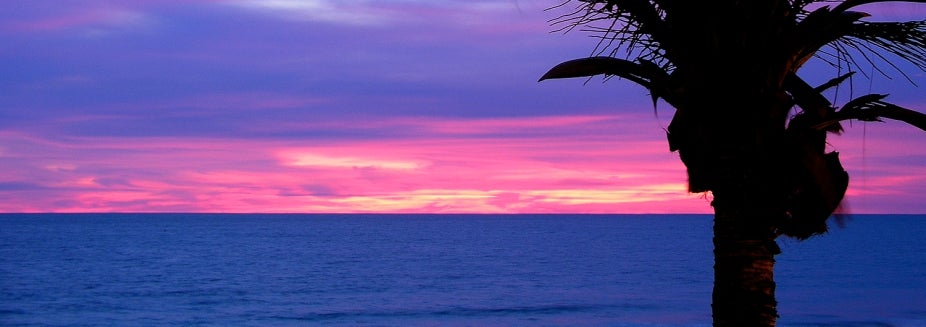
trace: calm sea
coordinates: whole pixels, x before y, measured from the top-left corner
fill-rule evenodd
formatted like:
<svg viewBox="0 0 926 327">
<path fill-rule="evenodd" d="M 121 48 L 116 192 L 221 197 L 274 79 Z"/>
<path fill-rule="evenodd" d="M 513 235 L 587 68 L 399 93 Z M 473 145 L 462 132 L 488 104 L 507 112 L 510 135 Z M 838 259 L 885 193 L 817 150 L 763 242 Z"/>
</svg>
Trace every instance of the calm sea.
<svg viewBox="0 0 926 327">
<path fill-rule="evenodd" d="M 709 326 L 712 279 L 711 216 L 702 215 L 303 215 L 147 214 L 0 214 L 0 326 L 38 325 L 71 326 L 83 325 L 356 326 Z M 843 228 L 805 242 L 782 240 L 776 273 L 781 326 L 926 326 L 926 216 L 861 215 L 852 217 Z"/>
</svg>

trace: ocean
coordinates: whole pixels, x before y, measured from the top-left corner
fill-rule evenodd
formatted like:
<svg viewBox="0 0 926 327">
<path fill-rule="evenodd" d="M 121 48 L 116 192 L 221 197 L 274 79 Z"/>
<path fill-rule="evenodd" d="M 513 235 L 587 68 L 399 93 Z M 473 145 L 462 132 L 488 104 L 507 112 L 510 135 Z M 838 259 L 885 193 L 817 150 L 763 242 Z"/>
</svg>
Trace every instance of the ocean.
<svg viewBox="0 0 926 327">
<path fill-rule="evenodd" d="M 710 326 L 712 278 L 711 215 L 412 215 L 124 214 L 0 214 L 0 326 L 593 326 Z M 801 242 L 779 239 L 783 253 L 777 257 L 776 276 L 781 326 L 926 326 L 926 215 L 856 215 L 829 234 Z"/>
</svg>

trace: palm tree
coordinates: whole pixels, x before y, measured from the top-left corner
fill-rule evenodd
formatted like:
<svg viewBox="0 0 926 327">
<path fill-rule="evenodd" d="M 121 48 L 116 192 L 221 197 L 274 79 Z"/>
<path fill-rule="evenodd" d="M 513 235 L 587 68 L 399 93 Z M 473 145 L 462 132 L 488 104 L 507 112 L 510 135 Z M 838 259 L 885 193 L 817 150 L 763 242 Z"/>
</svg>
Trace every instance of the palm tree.
<svg viewBox="0 0 926 327">
<path fill-rule="evenodd" d="M 782 235 L 803 239 L 826 231 L 826 222 L 842 200 L 848 185 L 848 176 L 841 165 L 837 153 L 825 151 L 826 134 L 842 132 L 841 121 L 850 120 L 876 121 L 882 118 L 901 120 L 926 131 L 926 115 L 884 101 L 885 95 L 871 94 L 855 98 L 837 108 L 822 93 L 852 76 L 846 73 L 818 86 L 810 86 L 797 72 L 814 56 L 833 65 L 836 71 L 853 70 L 866 63 L 876 70 L 885 65 L 903 73 L 892 61 L 906 61 L 926 71 L 926 20 L 907 22 L 868 22 L 866 13 L 851 10 L 857 6 L 893 0 L 721 0 L 703 1 L 675 0 L 568 0 L 559 6 L 574 5 L 574 10 L 551 21 L 566 31 L 579 28 L 600 38 L 595 56 L 564 62 L 552 68 L 540 80 L 607 75 L 629 80 L 648 88 L 655 104 L 659 98 L 676 109 L 667 131 L 670 151 L 677 151 L 687 170 L 689 192 L 709 192 L 713 195 L 715 275 L 712 304 L 714 326 L 774 326 L 778 317 L 773 276 L 774 256 L 780 252 L 775 239 Z"/>
</svg>

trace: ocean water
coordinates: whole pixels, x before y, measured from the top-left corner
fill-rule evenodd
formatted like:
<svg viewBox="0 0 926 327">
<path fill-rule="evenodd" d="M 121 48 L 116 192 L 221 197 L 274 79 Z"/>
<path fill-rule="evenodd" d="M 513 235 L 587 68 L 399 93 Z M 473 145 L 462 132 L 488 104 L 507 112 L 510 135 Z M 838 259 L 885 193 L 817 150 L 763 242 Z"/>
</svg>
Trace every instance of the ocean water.
<svg viewBox="0 0 926 327">
<path fill-rule="evenodd" d="M 303 215 L 145 214 L 4 214 L 0 216 L 0 326 L 191 326 L 709 326 L 712 277 L 711 217 L 707 215 Z M 864 215 L 852 217 L 843 229 L 803 242 L 780 240 L 784 253 L 777 257 L 776 275 L 781 326 L 926 326 L 926 215 Z"/>
</svg>

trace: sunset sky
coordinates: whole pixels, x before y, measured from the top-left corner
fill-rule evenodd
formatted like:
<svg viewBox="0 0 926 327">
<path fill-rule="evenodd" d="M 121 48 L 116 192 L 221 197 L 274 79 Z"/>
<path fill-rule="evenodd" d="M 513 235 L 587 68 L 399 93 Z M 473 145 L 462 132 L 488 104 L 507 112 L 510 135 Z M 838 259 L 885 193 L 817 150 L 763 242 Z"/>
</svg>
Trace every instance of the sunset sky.
<svg viewBox="0 0 926 327">
<path fill-rule="evenodd" d="M 261 212 L 710 213 L 709 196 L 686 193 L 686 174 L 677 154 L 669 152 L 664 133 L 673 109 L 663 103 L 655 114 L 646 90 L 627 81 L 595 78 L 536 82 L 539 76 L 561 61 L 590 55 L 596 41 L 581 32 L 553 33 L 548 21 L 568 9 L 544 11 L 560 0 L 381 0 L 377 1 L 277 0 L 90 0 L 86 1 L 6 0 L 0 6 L 0 212 Z M 851 178 L 846 208 L 851 213 L 926 213 L 926 133 L 898 121 L 879 123 L 847 122 L 847 134 L 831 137 L 831 149 L 839 151 Z M 926 112 L 926 75 L 920 70 L 906 70 L 917 87 L 897 74 L 860 76 L 840 94 L 891 93 L 889 101 Z M 900 6 L 869 8 L 876 18 L 923 19 L 923 12 Z M 812 67 L 803 75 L 814 82 L 829 79 L 834 73 Z"/>
</svg>

